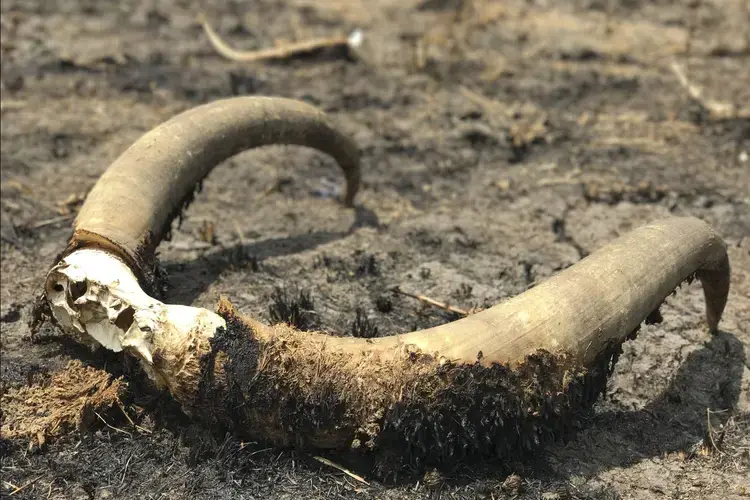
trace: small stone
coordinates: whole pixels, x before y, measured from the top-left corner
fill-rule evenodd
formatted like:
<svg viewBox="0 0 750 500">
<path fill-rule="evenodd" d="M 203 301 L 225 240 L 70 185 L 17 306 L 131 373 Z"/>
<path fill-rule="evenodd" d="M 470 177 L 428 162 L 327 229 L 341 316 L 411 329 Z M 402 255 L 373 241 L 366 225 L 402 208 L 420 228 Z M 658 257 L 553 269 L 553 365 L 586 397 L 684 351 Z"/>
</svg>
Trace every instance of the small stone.
<svg viewBox="0 0 750 500">
<path fill-rule="evenodd" d="M 433 470 L 426 471 L 423 477 L 422 481 L 424 485 L 427 489 L 439 489 L 444 485 L 446 480 L 442 473 L 436 469 L 431 469 Z"/>
<path fill-rule="evenodd" d="M 500 191 L 505 192 L 509 191 L 511 186 L 511 181 L 508 179 L 503 179 L 498 181 L 497 182 L 496 180 L 495 185 Z"/>
<path fill-rule="evenodd" d="M 519 475 L 515 474 L 511 474 L 506 478 L 502 484 L 502 490 L 509 494 L 514 495 L 519 493 L 521 489 L 523 480 Z"/>
<path fill-rule="evenodd" d="M 561 500 L 561 497 L 562 498 L 560 494 L 555 492 L 546 492 L 542 494 L 542 500 Z"/>
</svg>

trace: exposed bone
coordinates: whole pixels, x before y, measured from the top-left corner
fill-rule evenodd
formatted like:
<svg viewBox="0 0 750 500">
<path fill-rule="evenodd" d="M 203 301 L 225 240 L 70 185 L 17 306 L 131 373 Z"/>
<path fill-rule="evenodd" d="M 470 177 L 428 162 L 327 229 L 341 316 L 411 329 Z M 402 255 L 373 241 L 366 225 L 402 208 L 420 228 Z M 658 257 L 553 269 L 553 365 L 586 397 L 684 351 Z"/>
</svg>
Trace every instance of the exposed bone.
<svg viewBox="0 0 750 500">
<path fill-rule="evenodd" d="M 96 249 L 82 249 L 70 254 L 52 268 L 48 276 L 45 292 L 55 318 L 65 330 L 87 344 L 100 345 L 114 352 L 126 351 L 137 356 L 148 374 L 158 382 L 163 382 L 163 378 L 151 369 L 155 350 L 153 338 L 158 338 L 156 345 L 161 345 L 185 342 L 197 335 L 211 337 L 218 327 L 225 327 L 225 321 L 214 313 L 205 309 L 179 305 L 167 305 L 147 295 L 141 288 L 136 277 L 124 262 L 108 252 Z"/>
</svg>

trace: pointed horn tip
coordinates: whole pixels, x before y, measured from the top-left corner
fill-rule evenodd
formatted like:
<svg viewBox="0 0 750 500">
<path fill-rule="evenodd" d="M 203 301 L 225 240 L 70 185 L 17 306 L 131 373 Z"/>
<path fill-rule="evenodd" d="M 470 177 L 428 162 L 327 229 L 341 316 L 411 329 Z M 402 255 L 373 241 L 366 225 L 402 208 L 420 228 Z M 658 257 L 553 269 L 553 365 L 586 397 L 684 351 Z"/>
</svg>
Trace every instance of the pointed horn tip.
<svg viewBox="0 0 750 500">
<path fill-rule="evenodd" d="M 713 242 L 718 244 L 719 250 L 714 252 L 714 258 L 701 269 L 696 272 L 696 276 L 700 281 L 703 289 L 706 311 L 706 322 L 709 330 L 713 335 L 720 332 L 719 324 L 722 319 L 728 299 L 731 282 L 731 266 L 726 244 L 714 230 L 710 229 Z"/>
</svg>

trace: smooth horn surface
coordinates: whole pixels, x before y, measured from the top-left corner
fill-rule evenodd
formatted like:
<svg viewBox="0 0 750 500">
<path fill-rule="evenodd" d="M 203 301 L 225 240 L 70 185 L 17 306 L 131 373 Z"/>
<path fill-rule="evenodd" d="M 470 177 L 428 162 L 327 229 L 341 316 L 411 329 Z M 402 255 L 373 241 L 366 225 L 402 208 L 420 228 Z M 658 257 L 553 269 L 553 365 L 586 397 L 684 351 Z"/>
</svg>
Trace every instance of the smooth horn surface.
<svg viewBox="0 0 750 500">
<path fill-rule="evenodd" d="M 69 251 L 85 246 L 98 246 L 117 253 L 139 272 L 168 230 L 171 222 L 191 199 L 196 186 L 221 162 L 248 149 L 271 145 L 298 145 L 317 149 L 333 157 L 343 170 L 347 184 L 344 203 L 351 207 L 359 186 L 360 177 L 358 148 L 352 141 L 337 130 L 323 111 L 301 101 L 274 97 L 238 97 L 215 101 L 188 110 L 163 123 L 144 135 L 111 164 L 89 193 L 76 219 Z"/>
<path fill-rule="evenodd" d="M 472 363 L 482 351 L 482 363 L 514 363 L 537 349 L 572 353 L 584 364 L 592 361 L 603 348 L 612 342 L 620 342 L 648 317 L 679 284 L 695 275 L 702 283 L 706 302 L 706 319 L 711 332 L 716 331 L 726 303 L 729 289 L 730 269 L 725 243 L 705 222 L 693 217 L 675 217 L 654 222 L 630 231 L 577 263 L 526 292 L 493 307 L 448 324 L 391 338 L 376 339 L 375 344 L 391 344 L 397 341 L 415 345 L 425 352 L 435 352 L 454 360 Z"/>
<path fill-rule="evenodd" d="M 267 326 L 241 315 L 224 300 L 218 310 L 227 326 L 216 331 L 191 376 L 179 364 L 180 388 L 195 387 L 193 394 L 181 393 L 184 409 L 201 418 L 230 425 L 240 433 L 286 445 L 301 443 L 320 448 L 339 448 L 365 438 L 368 448 L 381 451 L 383 456 L 416 463 L 446 463 L 471 455 L 492 455 L 508 458 L 538 449 L 544 442 L 563 435 L 572 421 L 593 404 L 606 389 L 606 381 L 621 351 L 621 346 L 682 282 L 694 276 L 703 281 L 709 327 L 715 332 L 727 298 L 730 272 L 725 244 L 706 223 L 694 218 L 673 218 L 652 223 L 621 236 L 573 266 L 520 295 L 490 309 L 439 327 L 380 339 L 353 339 L 297 331 L 285 325 Z"/>
</svg>

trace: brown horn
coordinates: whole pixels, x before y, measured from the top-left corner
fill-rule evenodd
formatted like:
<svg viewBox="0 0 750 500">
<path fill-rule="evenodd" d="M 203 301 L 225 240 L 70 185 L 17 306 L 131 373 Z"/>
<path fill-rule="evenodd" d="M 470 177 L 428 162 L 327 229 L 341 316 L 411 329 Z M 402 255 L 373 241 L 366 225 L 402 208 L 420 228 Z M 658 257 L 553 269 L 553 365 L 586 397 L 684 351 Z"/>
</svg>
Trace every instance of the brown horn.
<svg viewBox="0 0 750 500">
<path fill-rule="evenodd" d="M 302 443 L 323 448 L 341 447 L 366 438 L 370 447 L 386 451 L 386 455 L 421 463 L 450 461 L 472 454 L 511 456 L 517 452 L 534 450 L 547 439 L 559 436 L 577 413 L 589 407 L 606 387 L 606 379 L 624 341 L 633 336 L 640 326 L 682 282 L 696 276 L 703 284 L 709 329 L 715 333 L 727 299 L 730 271 L 725 244 L 706 223 L 694 218 L 675 218 L 658 221 L 625 234 L 566 270 L 512 299 L 457 321 L 423 331 L 374 339 L 345 338 L 295 330 L 285 325 L 268 326 L 241 316 L 224 300 L 218 310 L 228 325 L 203 345 L 201 360 L 195 360 L 191 381 L 183 380 L 180 386 L 191 391 L 180 395 L 189 413 L 211 421 L 224 423 L 251 437 L 289 445 Z M 161 349 L 164 353 L 177 350 L 171 343 Z"/>
<path fill-rule="evenodd" d="M 108 247 L 85 248 L 70 252 L 49 272 L 45 294 L 57 321 L 67 331 L 116 351 L 124 350 L 137 357 L 156 384 L 167 389 L 189 414 L 215 425 L 229 426 L 239 433 L 279 444 L 332 448 L 358 446 L 379 451 L 396 465 L 404 461 L 420 464 L 450 462 L 472 454 L 514 457 L 564 433 L 577 413 L 589 407 L 605 388 L 607 375 L 623 344 L 682 282 L 696 276 L 703 284 L 708 328 L 716 333 L 728 297 L 730 269 L 725 242 L 704 222 L 695 218 L 669 218 L 634 229 L 526 292 L 486 310 L 436 328 L 376 339 L 346 338 L 296 330 L 286 325 L 269 326 L 239 315 L 225 299 L 219 304 L 218 315 L 204 309 L 164 304 L 146 295 L 135 280 L 136 268 L 113 258 Z M 351 202 L 359 177 L 353 146 L 306 105 L 285 101 L 247 99 L 218 102 L 183 114 L 143 137 L 106 172 L 89 197 L 77 223 L 76 239 L 91 233 L 115 243 L 119 252 L 142 259 L 140 246 L 150 233 L 156 242 L 183 200 L 214 163 L 252 145 L 286 141 L 318 147 L 338 158 L 350 181 L 347 202 Z"/>
<path fill-rule="evenodd" d="M 360 177 L 358 149 L 352 141 L 337 130 L 324 112 L 301 101 L 274 97 L 235 97 L 216 101 L 190 109 L 163 123 L 144 135 L 120 156 L 104 173 L 88 195 L 75 221 L 74 234 L 67 253 L 79 248 L 92 245 L 109 249 L 124 258 L 141 277 L 148 276 L 153 252 L 169 229 L 171 223 L 192 199 L 197 184 L 205 178 L 216 165 L 237 154 L 252 148 L 271 145 L 298 145 L 317 149 L 333 157 L 343 169 L 347 184 L 343 202 L 350 207 L 359 188 Z"/>
<path fill-rule="evenodd" d="M 680 283 L 695 276 L 702 282 L 706 303 L 706 320 L 711 331 L 716 332 L 727 300 L 730 270 L 725 244 L 705 222 L 695 218 L 671 218 L 646 225 L 620 237 L 595 253 L 526 292 L 501 304 L 448 324 L 394 338 L 381 339 L 379 344 L 392 345 L 395 341 L 408 342 L 427 352 L 437 352 L 452 359 L 471 363 L 482 350 L 484 363 L 514 363 L 537 349 L 572 353 L 584 364 L 593 361 L 604 347 L 613 342 L 620 342 L 646 319 Z"/>
</svg>

